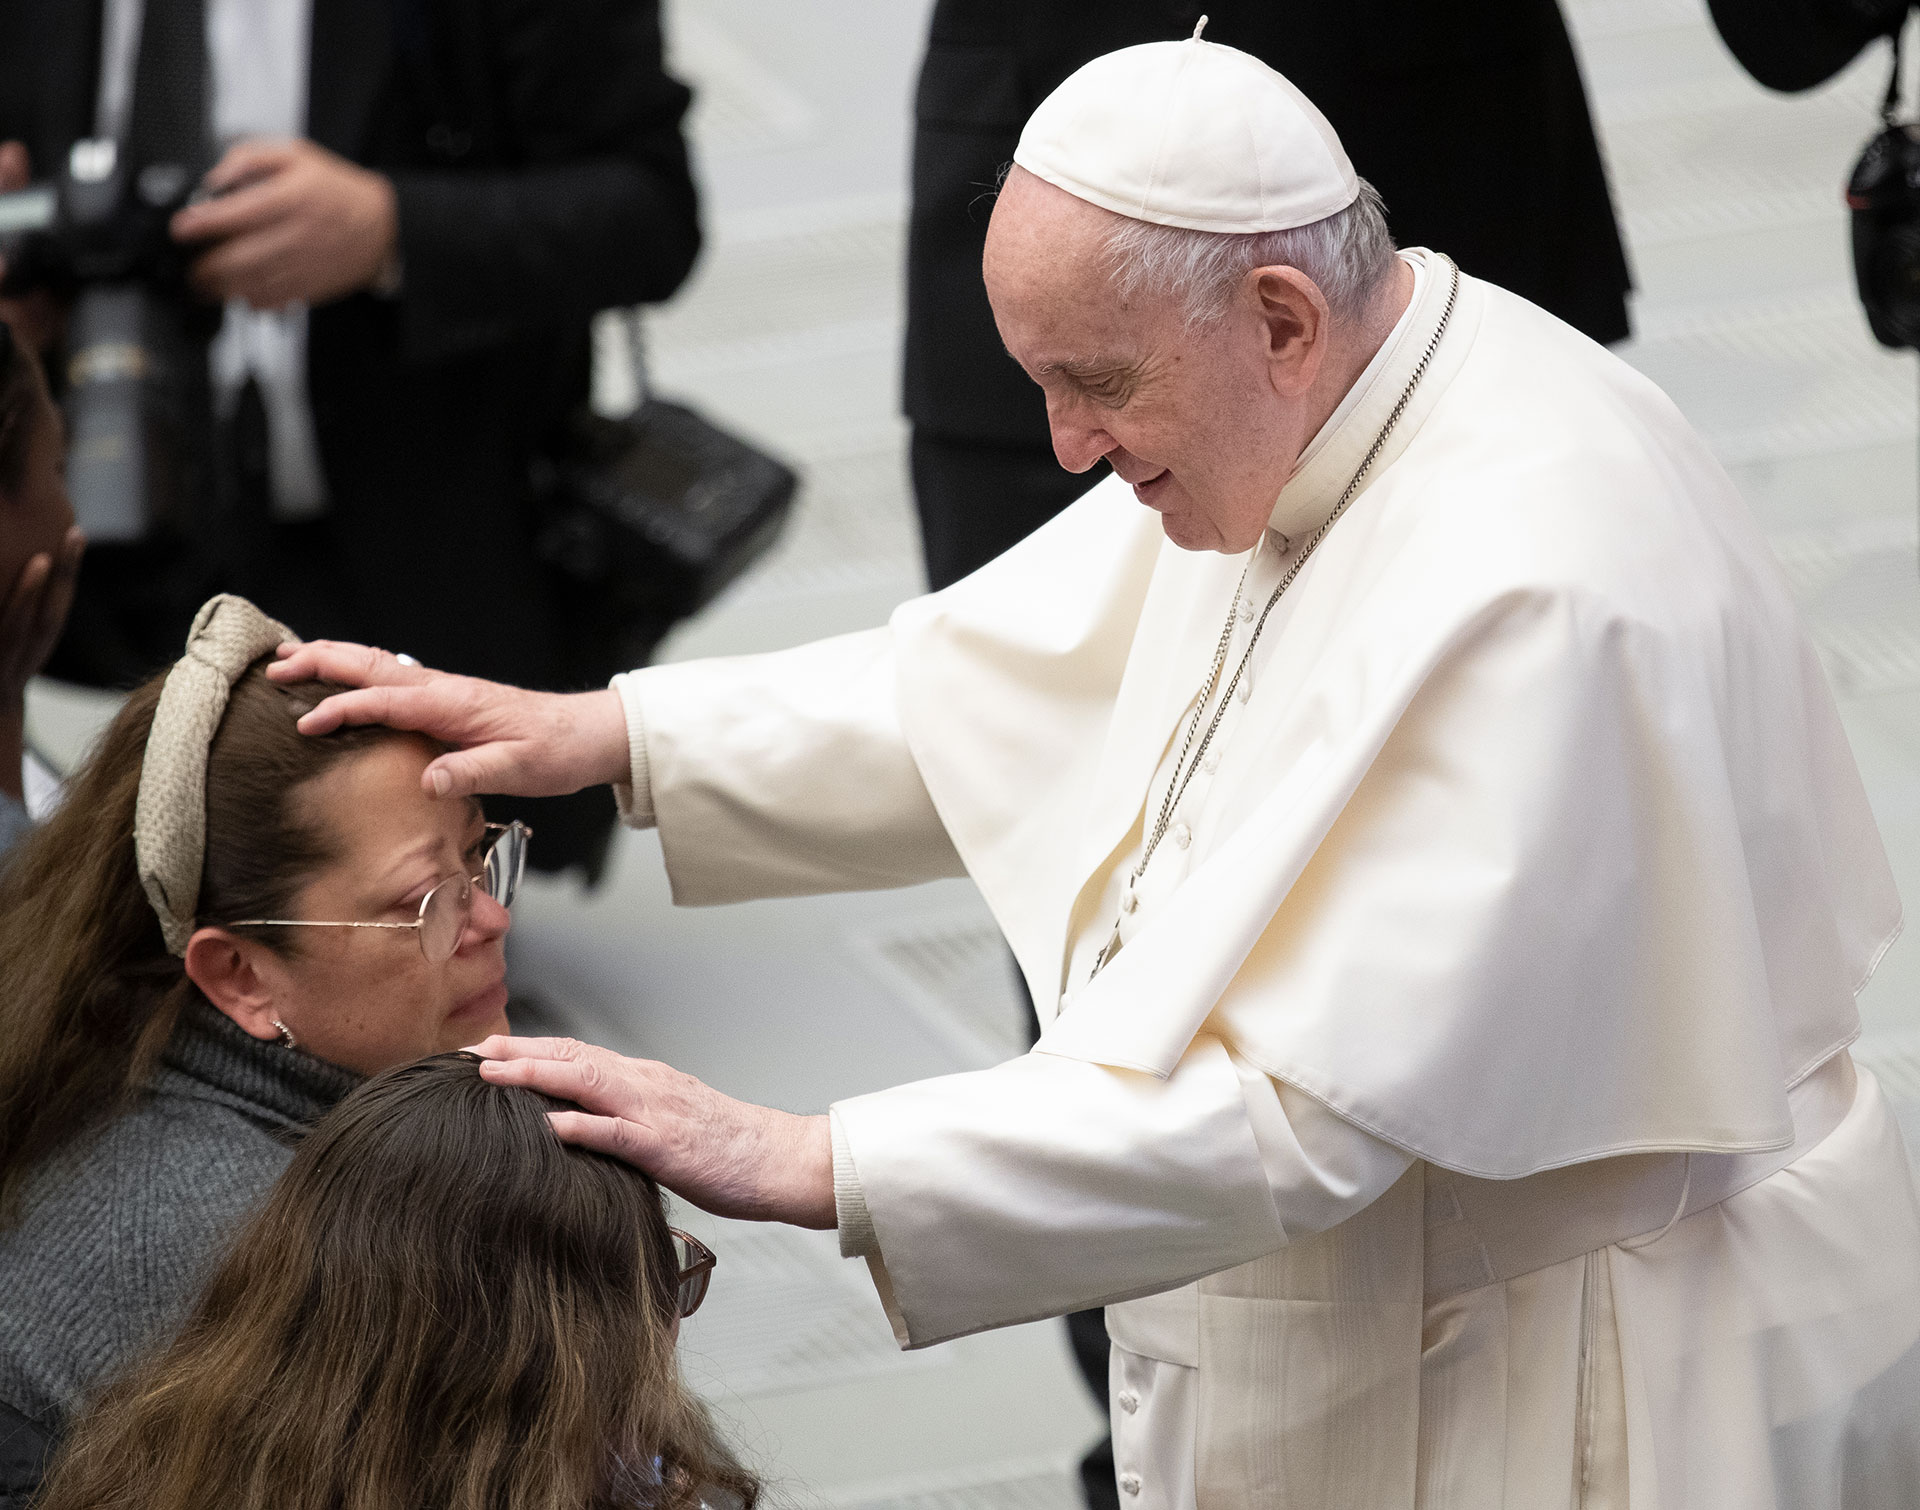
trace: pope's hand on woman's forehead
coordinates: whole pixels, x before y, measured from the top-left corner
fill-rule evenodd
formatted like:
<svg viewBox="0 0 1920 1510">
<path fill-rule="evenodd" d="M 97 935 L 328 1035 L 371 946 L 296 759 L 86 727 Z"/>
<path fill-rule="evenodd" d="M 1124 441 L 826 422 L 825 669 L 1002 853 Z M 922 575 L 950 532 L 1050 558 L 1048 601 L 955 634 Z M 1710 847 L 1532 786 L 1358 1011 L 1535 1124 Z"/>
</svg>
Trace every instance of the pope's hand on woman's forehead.
<svg viewBox="0 0 1920 1510">
<path fill-rule="evenodd" d="M 279 646 L 278 659 L 266 669 L 270 679 L 283 682 L 320 680 L 342 684 L 357 690 L 328 697 L 301 718 L 298 725 L 303 734 L 322 736 L 344 726 L 375 725 L 442 738 L 435 732 L 431 701 L 418 694 L 436 678 L 436 673 L 378 648 L 339 642 L 324 641 Z"/>
<path fill-rule="evenodd" d="M 323 735 L 347 725 L 375 724 L 425 735 L 455 748 L 428 764 L 421 778 L 424 788 L 440 797 L 463 797 L 484 793 L 527 796 L 564 795 L 588 786 L 626 781 L 629 773 L 625 714 L 614 692 L 563 694 L 533 692 L 411 664 L 387 652 L 347 642 L 319 641 L 281 647 L 280 659 L 268 668 L 268 677 L 285 683 L 321 678 L 354 689 L 328 697 L 298 721 L 302 734 Z"/>
<path fill-rule="evenodd" d="M 278 647 L 276 662 L 267 668 L 269 678 L 283 682 L 322 680 L 360 688 L 418 685 L 432 674 L 416 662 L 375 647 L 325 640 L 306 642 L 289 642 Z M 370 719 L 344 718 L 328 723 L 329 729 L 343 723 L 375 722 Z"/>
</svg>

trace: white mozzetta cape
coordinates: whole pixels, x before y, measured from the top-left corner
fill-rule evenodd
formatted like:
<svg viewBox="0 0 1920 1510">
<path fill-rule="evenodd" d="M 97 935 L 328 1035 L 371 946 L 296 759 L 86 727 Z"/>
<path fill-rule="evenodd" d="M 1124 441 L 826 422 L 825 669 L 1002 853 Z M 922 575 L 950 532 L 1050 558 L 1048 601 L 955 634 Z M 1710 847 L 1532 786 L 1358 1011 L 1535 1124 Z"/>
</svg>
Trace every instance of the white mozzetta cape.
<svg viewBox="0 0 1920 1510">
<path fill-rule="evenodd" d="M 1637 1150 L 1758 1151 L 1793 1141 L 1786 1092 L 1858 1033 L 1854 996 L 1899 928 L 1898 897 L 1830 694 L 1776 564 L 1727 478 L 1663 393 L 1603 349 L 1511 294 L 1463 276 L 1449 331 L 1367 484 L 1291 590 L 1292 608 L 1218 774 L 1184 885 L 1092 983 L 1065 979 L 1066 957 L 1117 854 L 1137 843 L 1148 785 L 1203 680 L 1242 561 L 1174 549 L 1121 482 L 1109 480 L 1021 546 L 950 590 L 902 605 L 889 628 L 763 658 L 644 673 L 645 743 L 676 900 L 693 903 L 924 880 L 965 863 L 1010 939 L 1045 1019 L 1063 992 L 1071 1005 L 1046 1028 L 1040 1051 L 1168 1076 L 1201 1029 L 1374 1135 L 1454 1172 L 1505 1178 Z M 1419 302 L 1375 384 L 1278 499 L 1273 526 L 1298 540 L 1330 513 L 1437 326 L 1449 278 L 1426 276 Z"/>
</svg>

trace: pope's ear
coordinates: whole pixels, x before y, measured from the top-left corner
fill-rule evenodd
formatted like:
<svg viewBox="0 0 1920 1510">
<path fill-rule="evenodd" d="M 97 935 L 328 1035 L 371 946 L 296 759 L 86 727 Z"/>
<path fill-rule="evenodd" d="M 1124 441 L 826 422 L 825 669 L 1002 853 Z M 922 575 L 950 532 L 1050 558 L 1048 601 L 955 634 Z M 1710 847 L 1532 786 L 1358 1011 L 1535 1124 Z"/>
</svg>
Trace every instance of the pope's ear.
<svg viewBox="0 0 1920 1510">
<path fill-rule="evenodd" d="M 250 1035 L 265 1042 L 281 1036 L 273 1021 L 282 1011 L 274 985 L 277 960 L 263 943 L 216 927 L 202 927 L 190 937 L 184 960 L 185 972 L 211 1004 Z"/>
<path fill-rule="evenodd" d="M 1283 397 L 1299 398 L 1311 388 L 1325 356 L 1332 316 L 1323 292 L 1303 272 L 1291 266 L 1276 265 L 1254 269 L 1249 276 L 1265 327 L 1267 360 L 1274 387 Z"/>
</svg>

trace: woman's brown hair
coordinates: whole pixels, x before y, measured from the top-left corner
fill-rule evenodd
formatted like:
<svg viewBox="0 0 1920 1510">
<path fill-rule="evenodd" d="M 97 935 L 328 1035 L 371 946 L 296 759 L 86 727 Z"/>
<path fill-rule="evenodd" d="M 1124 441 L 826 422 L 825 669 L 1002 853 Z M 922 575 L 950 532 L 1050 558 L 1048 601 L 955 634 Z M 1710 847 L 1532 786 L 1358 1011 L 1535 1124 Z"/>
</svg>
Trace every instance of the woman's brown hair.
<svg viewBox="0 0 1920 1510">
<path fill-rule="evenodd" d="M 753 1505 L 758 1486 L 732 1459 L 678 1376 L 673 1337 L 676 1268 L 659 1191 L 647 1177 L 607 1157 L 561 1144 L 548 1123 L 545 1097 L 481 1080 L 473 1055 L 448 1053 L 385 1072 L 354 1092 L 307 1136 L 260 1211 L 242 1230 L 177 1339 L 114 1386 L 76 1425 L 53 1468 L 37 1510 L 640 1510 L 693 1510 L 704 1496 Z"/>
<path fill-rule="evenodd" d="M 0 1226 L 13 1217 L 29 1176 L 48 1156 L 110 1119 L 145 1082 L 194 987 L 166 945 L 137 875 L 132 832 L 143 756 L 164 676 L 136 689 L 68 784 L 62 805 L 0 868 L 0 1137 Z M 265 678 L 263 660 L 240 677 L 210 748 L 206 788 L 207 828 L 198 916 L 213 920 L 284 916 L 304 882 L 332 856 L 330 836 L 304 812 L 296 794 L 303 785 L 346 758 L 401 735 L 383 728 L 354 728 L 316 739 L 298 734 L 295 720 L 335 688 L 321 682 L 282 686 Z M 286 929 L 257 932 L 270 947 L 292 950 Z"/>
</svg>

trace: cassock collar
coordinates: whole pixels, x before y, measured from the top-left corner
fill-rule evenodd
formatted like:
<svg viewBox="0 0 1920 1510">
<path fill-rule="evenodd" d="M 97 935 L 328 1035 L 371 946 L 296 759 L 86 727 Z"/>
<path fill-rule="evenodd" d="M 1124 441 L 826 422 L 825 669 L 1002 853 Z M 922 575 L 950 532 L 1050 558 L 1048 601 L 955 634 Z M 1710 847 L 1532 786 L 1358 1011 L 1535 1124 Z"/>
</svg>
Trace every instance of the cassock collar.
<svg viewBox="0 0 1920 1510">
<path fill-rule="evenodd" d="M 1332 512 L 1421 361 L 1445 310 L 1451 283 L 1451 268 L 1445 256 L 1423 249 L 1409 249 L 1399 254 L 1415 267 L 1417 283 L 1410 305 L 1344 400 L 1303 452 L 1301 464 L 1280 494 L 1270 518 L 1270 528 L 1291 540 L 1312 533 Z M 1414 413 L 1404 414 L 1363 482 L 1362 491 L 1380 476 L 1405 447 L 1418 427 Z"/>
</svg>

